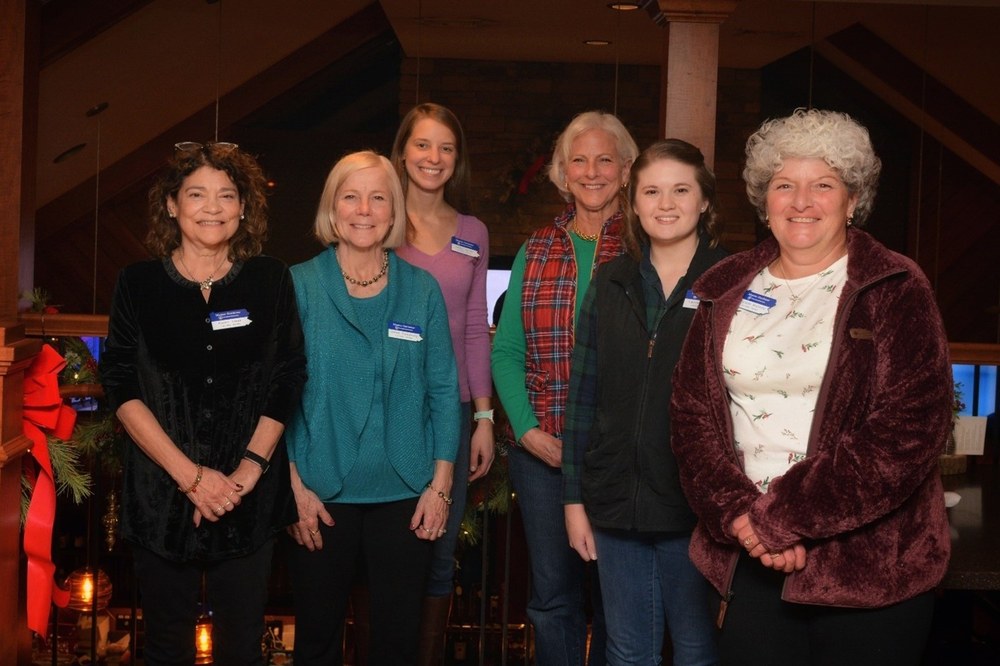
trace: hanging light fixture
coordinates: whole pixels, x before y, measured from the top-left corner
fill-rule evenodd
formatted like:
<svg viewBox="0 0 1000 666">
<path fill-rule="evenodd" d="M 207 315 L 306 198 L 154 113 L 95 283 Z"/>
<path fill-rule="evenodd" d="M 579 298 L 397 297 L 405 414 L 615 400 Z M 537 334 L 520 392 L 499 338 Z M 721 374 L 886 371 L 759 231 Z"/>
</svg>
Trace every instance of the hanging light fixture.
<svg viewBox="0 0 1000 666">
<path fill-rule="evenodd" d="M 98 239 L 99 223 L 100 197 L 101 144 L 101 115 L 109 106 L 108 102 L 101 102 L 87 110 L 86 114 L 87 118 L 96 118 L 96 154 L 94 218 L 93 231 L 94 235 L 93 244 L 92 287 L 92 314 L 96 314 L 97 296 Z"/>
<path fill-rule="evenodd" d="M 197 620 L 195 630 L 195 648 L 196 646 L 195 664 L 201 666 L 213 663 L 212 633 L 213 627 L 211 615 L 203 613 Z"/>
<path fill-rule="evenodd" d="M 99 569 L 95 571 L 89 567 L 83 567 L 72 572 L 65 582 L 70 592 L 70 598 L 67 608 L 83 612 L 105 610 L 108 606 L 112 592 L 112 585 L 106 573 Z"/>
</svg>

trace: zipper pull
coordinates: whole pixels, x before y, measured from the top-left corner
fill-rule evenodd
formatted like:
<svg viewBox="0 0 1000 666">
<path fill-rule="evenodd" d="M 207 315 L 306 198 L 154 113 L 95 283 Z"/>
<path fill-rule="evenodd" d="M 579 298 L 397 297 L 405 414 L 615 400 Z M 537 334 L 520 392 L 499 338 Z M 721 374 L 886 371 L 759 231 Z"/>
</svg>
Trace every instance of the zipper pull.
<svg viewBox="0 0 1000 666">
<path fill-rule="evenodd" d="M 722 629 L 724 621 L 728 608 L 729 603 L 733 597 L 732 591 L 729 591 L 720 603 L 719 611 L 717 615 L 716 622 L 717 628 Z"/>
<path fill-rule="evenodd" d="M 648 347 L 648 351 L 647 358 L 650 359 L 652 358 L 656 337 L 656 332 L 650 338 Z"/>
</svg>

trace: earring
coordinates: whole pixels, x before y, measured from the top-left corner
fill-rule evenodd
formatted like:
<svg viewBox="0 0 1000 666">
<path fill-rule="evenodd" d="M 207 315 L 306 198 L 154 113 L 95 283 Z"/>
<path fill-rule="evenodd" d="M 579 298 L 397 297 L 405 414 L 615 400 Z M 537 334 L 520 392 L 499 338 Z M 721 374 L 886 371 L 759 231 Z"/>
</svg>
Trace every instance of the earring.
<svg viewBox="0 0 1000 666">
<path fill-rule="evenodd" d="M 849 227 L 853 226 L 853 222 L 854 218 L 853 214 L 850 214 L 847 218 L 846 226 Z"/>
<path fill-rule="evenodd" d="M 245 220 L 245 214 L 241 213 L 240 218 L 240 220 Z"/>
<path fill-rule="evenodd" d="M 765 228 L 770 229 L 769 219 L 769 215 L 765 215 L 765 217 L 763 221 Z"/>
</svg>

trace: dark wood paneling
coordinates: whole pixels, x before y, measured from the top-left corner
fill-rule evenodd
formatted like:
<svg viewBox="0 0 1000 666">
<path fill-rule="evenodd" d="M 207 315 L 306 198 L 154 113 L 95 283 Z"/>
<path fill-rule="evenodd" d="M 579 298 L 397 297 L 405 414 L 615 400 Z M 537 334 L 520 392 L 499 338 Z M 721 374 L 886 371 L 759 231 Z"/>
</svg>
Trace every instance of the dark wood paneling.
<svg viewBox="0 0 1000 666">
<path fill-rule="evenodd" d="M 43 67 L 77 47 L 151 2 L 151 0 L 51 0 L 44 4 L 41 13 L 42 28 L 41 35 L 41 56 Z"/>
</svg>

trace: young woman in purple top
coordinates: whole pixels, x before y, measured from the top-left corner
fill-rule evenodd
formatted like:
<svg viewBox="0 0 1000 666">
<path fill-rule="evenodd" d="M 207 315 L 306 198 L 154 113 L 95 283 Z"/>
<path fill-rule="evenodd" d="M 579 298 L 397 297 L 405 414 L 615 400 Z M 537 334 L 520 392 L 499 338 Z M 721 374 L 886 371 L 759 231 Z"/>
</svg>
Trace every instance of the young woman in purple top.
<svg viewBox="0 0 1000 666">
<path fill-rule="evenodd" d="M 395 252 L 406 261 L 430 272 L 439 283 L 445 300 L 459 375 L 462 438 L 455 464 L 452 491 L 455 508 L 450 514 L 446 533 L 435 542 L 433 561 L 429 572 L 421 627 L 420 664 L 442 664 L 445 628 L 450 610 L 454 568 L 454 552 L 465 503 L 467 484 L 486 475 L 494 459 L 494 445 L 489 327 L 487 320 L 486 283 L 489 250 L 487 229 L 479 219 L 459 212 L 468 208 L 469 165 L 462 128 L 456 116 L 449 109 L 429 102 L 414 107 L 403 119 L 393 144 L 391 160 L 399 175 L 406 197 L 407 231 L 405 243 Z"/>
</svg>

